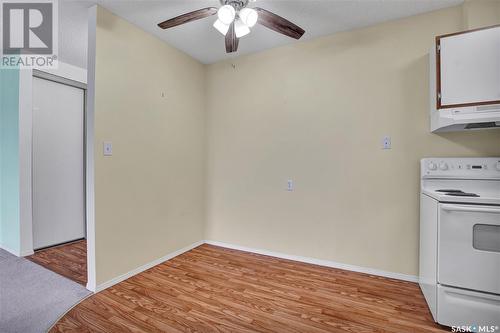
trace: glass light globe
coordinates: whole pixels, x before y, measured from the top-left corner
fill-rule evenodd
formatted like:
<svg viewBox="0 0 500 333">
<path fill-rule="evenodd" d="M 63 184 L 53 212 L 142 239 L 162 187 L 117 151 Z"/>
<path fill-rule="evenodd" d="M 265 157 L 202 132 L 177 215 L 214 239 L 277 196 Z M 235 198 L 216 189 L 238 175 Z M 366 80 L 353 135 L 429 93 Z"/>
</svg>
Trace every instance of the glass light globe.
<svg viewBox="0 0 500 333">
<path fill-rule="evenodd" d="M 224 24 L 229 25 L 234 21 L 236 14 L 235 9 L 230 5 L 225 5 L 221 7 L 220 7 L 218 11 L 218 17 L 220 21 Z"/>
<path fill-rule="evenodd" d="M 234 26 L 236 38 L 240 38 L 250 33 L 250 31 L 249 27 L 242 22 L 241 19 L 237 19 L 235 22 L 235 26 Z"/>
<path fill-rule="evenodd" d="M 249 27 L 253 27 L 257 22 L 258 18 L 258 12 L 251 8 L 244 8 L 240 10 L 239 15 L 239 16 L 243 23 Z"/>
<path fill-rule="evenodd" d="M 223 23 L 218 18 L 213 25 L 213 27 L 217 29 L 219 32 L 225 36 L 227 33 L 229 29 L 229 25 L 227 25 Z"/>
</svg>

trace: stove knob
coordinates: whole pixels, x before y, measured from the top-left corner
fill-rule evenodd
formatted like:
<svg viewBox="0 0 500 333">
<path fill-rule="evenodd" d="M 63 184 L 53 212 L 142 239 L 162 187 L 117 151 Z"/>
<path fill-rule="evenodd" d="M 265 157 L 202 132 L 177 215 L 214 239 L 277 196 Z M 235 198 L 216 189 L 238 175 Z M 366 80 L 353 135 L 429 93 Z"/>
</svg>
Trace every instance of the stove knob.
<svg viewBox="0 0 500 333">
<path fill-rule="evenodd" d="M 433 162 L 429 162 L 428 167 L 429 170 L 437 170 L 437 165 Z"/>
<path fill-rule="evenodd" d="M 448 166 L 447 163 L 443 162 L 441 162 L 439 166 L 439 168 L 443 171 L 448 170 Z"/>
</svg>

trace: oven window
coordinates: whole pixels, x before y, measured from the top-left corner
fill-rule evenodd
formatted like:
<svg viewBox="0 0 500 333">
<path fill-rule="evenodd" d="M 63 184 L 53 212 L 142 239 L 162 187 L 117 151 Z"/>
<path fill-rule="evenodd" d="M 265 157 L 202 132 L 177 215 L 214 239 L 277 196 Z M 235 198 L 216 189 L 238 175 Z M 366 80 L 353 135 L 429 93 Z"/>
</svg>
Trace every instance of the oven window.
<svg viewBox="0 0 500 333">
<path fill-rule="evenodd" d="M 475 224 L 473 227 L 473 247 L 478 250 L 500 252 L 500 225 Z"/>
</svg>

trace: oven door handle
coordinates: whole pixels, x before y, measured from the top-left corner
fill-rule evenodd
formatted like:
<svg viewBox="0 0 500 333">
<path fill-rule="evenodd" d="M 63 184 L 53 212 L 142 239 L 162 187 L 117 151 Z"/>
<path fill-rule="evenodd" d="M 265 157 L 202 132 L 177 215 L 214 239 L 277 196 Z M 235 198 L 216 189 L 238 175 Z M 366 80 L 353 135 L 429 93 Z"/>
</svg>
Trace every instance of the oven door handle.
<svg viewBox="0 0 500 333">
<path fill-rule="evenodd" d="M 442 204 L 442 209 L 446 211 L 451 211 L 470 212 L 491 213 L 493 213 L 500 214 L 500 208 L 496 209 L 497 208 L 486 208 L 478 207 L 466 206 L 456 205 Z"/>
</svg>

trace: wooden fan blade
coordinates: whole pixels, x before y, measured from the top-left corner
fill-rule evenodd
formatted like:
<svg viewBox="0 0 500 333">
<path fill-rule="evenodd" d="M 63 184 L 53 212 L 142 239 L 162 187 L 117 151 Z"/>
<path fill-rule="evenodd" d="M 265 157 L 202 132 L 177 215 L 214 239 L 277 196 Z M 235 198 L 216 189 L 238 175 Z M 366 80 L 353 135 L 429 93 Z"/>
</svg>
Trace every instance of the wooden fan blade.
<svg viewBox="0 0 500 333">
<path fill-rule="evenodd" d="M 305 32 L 305 30 L 296 25 L 280 16 L 261 8 L 257 7 L 253 8 L 259 13 L 258 22 L 259 23 L 268 28 L 275 31 L 295 39 L 300 39 Z"/>
<path fill-rule="evenodd" d="M 218 9 L 214 7 L 208 7 L 181 15 L 168 20 L 162 22 L 157 25 L 163 29 L 167 29 L 173 27 L 186 23 L 214 15 L 217 13 Z"/>
<path fill-rule="evenodd" d="M 229 53 L 236 52 L 238 48 L 239 43 L 239 39 L 237 38 L 235 33 L 234 22 L 233 21 L 230 26 L 225 38 L 225 40 L 226 52 Z"/>
</svg>

